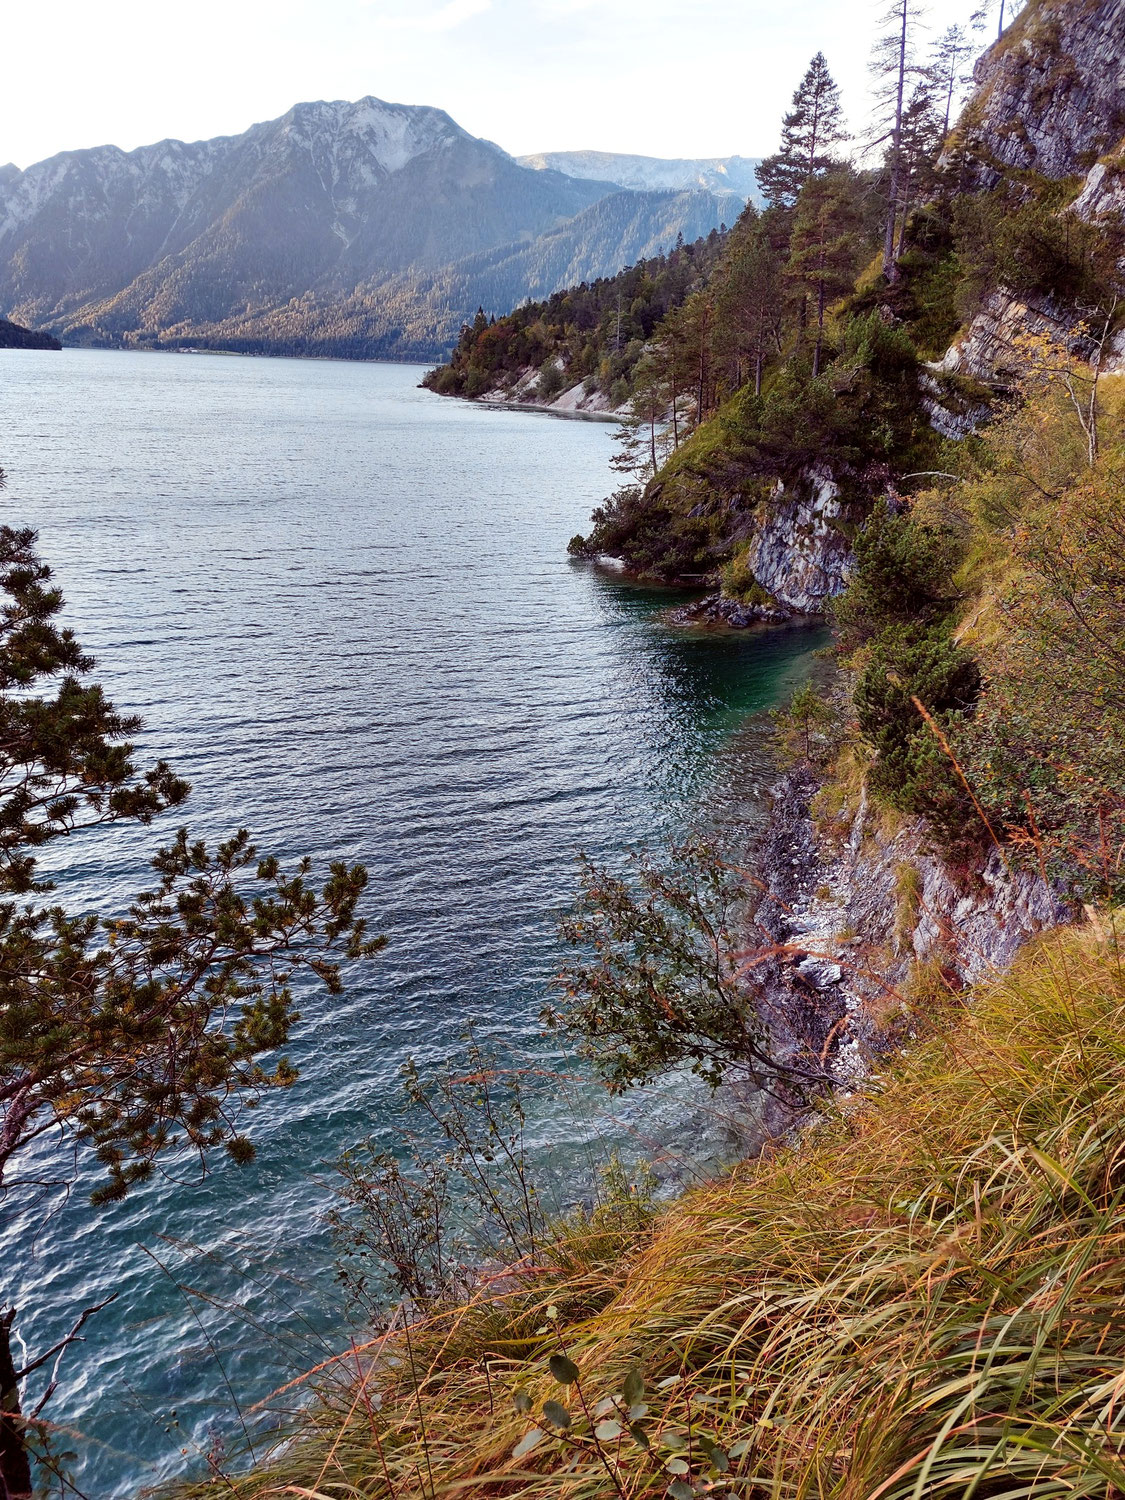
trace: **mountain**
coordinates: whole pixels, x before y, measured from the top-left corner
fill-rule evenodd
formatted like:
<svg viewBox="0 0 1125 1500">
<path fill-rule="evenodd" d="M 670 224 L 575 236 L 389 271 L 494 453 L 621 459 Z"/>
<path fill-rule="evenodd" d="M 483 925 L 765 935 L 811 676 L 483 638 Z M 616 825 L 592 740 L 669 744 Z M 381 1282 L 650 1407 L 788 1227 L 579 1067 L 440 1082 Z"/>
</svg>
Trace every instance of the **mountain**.
<svg viewBox="0 0 1125 1500">
<path fill-rule="evenodd" d="M 717 194 L 733 194 L 743 202 L 751 200 L 760 205 L 762 201 L 757 179 L 757 169 L 760 159 L 735 156 L 725 158 L 667 159 L 636 155 L 590 151 L 536 153 L 516 158 L 523 165 L 539 171 L 555 170 L 579 180 L 603 180 L 635 191 L 700 189 Z"/>
<path fill-rule="evenodd" d="M 357 357 L 405 352 L 432 355 L 448 345 L 476 307 L 476 284 L 494 251 L 505 269 L 498 312 L 543 287 L 520 284 L 518 247 L 525 247 L 527 271 L 559 261 L 563 279 L 599 273 L 609 260 L 615 270 L 644 245 L 713 227 L 723 217 L 719 200 L 704 193 L 632 195 L 628 210 L 608 211 L 627 243 L 594 232 L 586 259 L 583 212 L 620 191 L 606 182 L 524 167 L 498 147 L 469 135 L 441 110 L 364 100 L 305 103 L 240 135 L 189 144 L 170 139 L 126 153 L 112 146 L 63 153 L 22 171 L 0 168 L 0 310 L 76 342 L 149 346 L 242 347 L 248 326 L 262 352 L 311 352 L 342 304 L 358 297 L 376 331 L 371 339 L 360 327 L 347 348 Z M 419 320 L 410 287 L 423 276 L 442 281 L 444 301 Z M 530 247 L 572 227 L 538 256 Z M 426 329 L 421 339 L 395 329 L 415 324 Z M 475 268 L 460 275 L 446 269 L 468 259 Z M 277 343 L 267 330 L 288 329 Z"/>
<path fill-rule="evenodd" d="M 0 349 L 59 350 L 62 346 L 58 339 L 48 334 L 29 329 L 0 317 Z"/>
</svg>

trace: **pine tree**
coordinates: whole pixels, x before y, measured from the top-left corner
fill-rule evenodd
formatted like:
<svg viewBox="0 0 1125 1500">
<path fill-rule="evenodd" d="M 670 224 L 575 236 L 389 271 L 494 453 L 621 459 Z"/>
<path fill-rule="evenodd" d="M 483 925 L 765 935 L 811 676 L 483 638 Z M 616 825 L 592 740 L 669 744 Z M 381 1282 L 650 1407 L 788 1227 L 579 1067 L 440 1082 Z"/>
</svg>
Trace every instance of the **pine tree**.
<svg viewBox="0 0 1125 1500">
<path fill-rule="evenodd" d="M 783 322 L 782 256 L 771 240 L 767 223 L 757 222 L 752 234 L 741 241 L 734 250 L 719 286 L 716 324 L 718 353 L 731 367 L 731 385 L 735 388 L 742 384 L 748 367 L 753 373 L 755 394 L 760 394 L 764 372 L 770 360 L 780 354 Z"/>
<path fill-rule="evenodd" d="M 838 87 L 833 80 L 823 53 L 817 52 L 792 99 L 793 108 L 783 118 L 780 150 L 760 163 L 757 176 L 768 205 L 786 208 L 793 207 L 803 185 L 813 177 L 829 169 L 835 161 L 834 150 L 847 140 Z"/>
<path fill-rule="evenodd" d="M 912 209 L 936 183 L 935 164 L 944 135 L 928 81 L 915 87 L 903 112 L 900 145 L 900 198 L 899 221 L 896 255 L 901 256 L 904 252 L 908 220 Z"/>
<path fill-rule="evenodd" d="M 931 83 L 935 109 L 940 110 L 942 125 L 941 133 L 943 139 L 948 135 L 955 98 L 972 76 L 965 64 L 975 49 L 964 28 L 955 24 L 946 30 L 932 48 L 928 72 Z"/>
<path fill-rule="evenodd" d="M 44 847 L 85 828 L 142 823 L 183 802 L 190 788 L 162 762 L 144 772 L 136 765 L 129 740 L 141 723 L 118 713 L 89 675 L 94 665 L 69 630 L 56 624 L 63 598 L 37 553 L 35 532 L 2 526 L 0 538 L 0 1202 L 34 1188 L 48 1165 L 31 1153 L 49 1153 L 60 1188 L 72 1181 L 83 1152 L 99 1162 L 104 1176 L 92 1201 L 113 1202 L 151 1174 L 159 1157 L 199 1166 L 222 1147 L 239 1163 L 254 1155 L 238 1124 L 266 1090 L 290 1084 L 297 1075 L 285 1058 L 266 1059 L 284 1045 L 297 1018 L 292 982 L 301 970 L 317 976 L 333 995 L 341 991 L 339 960 L 371 956 L 383 942 L 369 939 L 354 912 L 367 879 L 363 867 L 335 863 L 320 890 L 308 879 L 308 861 L 284 874 L 275 859 L 258 855 L 244 830 L 212 851 L 182 830 L 153 860 L 153 890 L 137 895 L 125 912 L 71 915 L 55 904 L 38 860 Z M 27 1445 L 31 1416 L 21 1415 L 21 1385 L 71 1344 L 95 1308 L 87 1309 L 68 1336 L 48 1352 L 16 1362 L 15 1312 L 0 1302 L 0 1494 L 16 1500 L 32 1491 Z"/>
<path fill-rule="evenodd" d="M 829 303 L 853 287 L 861 246 L 862 217 L 859 208 L 859 184 L 854 172 L 847 168 L 839 168 L 807 184 L 798 201 L 786 277 L 801 290 L 802 298 L 811 298 L 816 309 L 816 326 L 812 371 L 814 378 L 820 374 L 826 313 Z"/>
</svg>

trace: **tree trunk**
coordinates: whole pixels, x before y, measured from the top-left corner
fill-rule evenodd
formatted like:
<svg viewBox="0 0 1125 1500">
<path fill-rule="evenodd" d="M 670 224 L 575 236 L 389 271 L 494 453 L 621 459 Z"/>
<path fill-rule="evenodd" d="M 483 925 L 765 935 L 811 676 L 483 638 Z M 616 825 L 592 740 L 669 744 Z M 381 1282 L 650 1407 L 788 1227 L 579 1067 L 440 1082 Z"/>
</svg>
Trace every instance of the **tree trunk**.
<svg viewBox="0 0 1125 1500">
<path fill-rule="evenodd" d="M 11 1331 L 16 1314 L 14 1308 L 0 1316 L 0 1500 L 28 1500 L 32 1492 L 30 1464 L 24 1439 L 24 1427 L 22 1422 L 16 1369 L 11 1351 Z"/>
<path fill-rule="evenodd" d="M 909 10 L 909 0 L 900 0 L 902 21 L 899 42 L 899 51 L 897 75 L 897 92 L 892 147 L 892 167 L 889 188 L 889 198 L 884 236 L 883 272 L 892 281 L 897 280 L 895 261 L 895 234 L 900 186 L 902 123 L 904 97 Z"/>
</svg>

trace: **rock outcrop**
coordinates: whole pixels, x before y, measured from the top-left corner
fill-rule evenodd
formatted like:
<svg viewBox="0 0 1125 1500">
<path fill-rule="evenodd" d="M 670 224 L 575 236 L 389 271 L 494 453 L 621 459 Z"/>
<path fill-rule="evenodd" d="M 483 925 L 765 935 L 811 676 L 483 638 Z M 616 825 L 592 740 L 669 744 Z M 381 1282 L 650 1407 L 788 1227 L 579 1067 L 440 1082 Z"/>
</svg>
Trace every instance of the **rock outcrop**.
<svg viewBox="0 0 1125 1500">
<path fill-rule="evenodd" d="M 988 189 L 1005 179 L 1017 185 L 1030 174 L 1057 180 L 1084 177 L 1079 192 L 1062 211 L 1096 224 L 1125 211 L 1125 0 L 1031 0 L 1006 33 L 979 61 L 974 72 L 977 88 L 954 132 L 954 145 L 966 160 L 975 186 Z M 995 288 L 937 369 L 989 382 L 1003 379 L 1017 341 L 1030 333 L 1067 338 L 1082 320 L 1082 313 L 1046 298 L 1020 297 L 1004 286 Z M 1118 369 L 1125 359 L 1125 345 L 1109 350 L 1108 369 Z"/>
<path fill-rule="evenodd" d="M 957 127 L 955 142 L 973 162 L 980 186 L 991 187 L 1006 173 L 1031 172 L 1057 180 L 1089 171 L 1101 155 L 1115 151 L 1125 134 L 1125 0 L 1030 0 L 1022 13 L 977 63 L 974 73 L 977 88 Z"/>
<path fill-rule="evenodd" d="M 745 564 L 762 596 L 757 601 L 728 597 L 720 592 L 673 612 L 673 623 L 698 624 L 738 628 L 824 614 L 831 600 L 844 590 L 853 562 L 852 537 L 863 519 L 866 507 L 852 507 L 842 499 L 839 486 L 828 471 L 816 469 L 788 487 L 780 483 L 747 529 Z"/>
<path fill-rule="evenodd" d="M 822 613 L 829 600 L 843 591 L 852 563 L 852 547 L 846 527 L 846 512 L 837 483 L 827 471 L 814 471 L 804 481 L 787 489 L 779 484 L 766 513 L 750 544 L 748 564 L 758 584 L 772 599 L 800 614 Z"/>
<path fill-rule="evenodd" d="M 782 1028 L 781 1044 L 796 1048 L 837 1051 L 836 1069 L 860 1076 L 909 1024 L 907 1003 L 918 968 L 931 965 L 951 991 L 1004 971 L 1029 938 L 1073 917 L 1061 894 L 1033 873 L 1013 868 L 999 849 L 988 855 L 978 871 L 957 873 L 933 849 L 922 821 L 908 818 L 890 832 L 870 807 L 864 787 L 814 816 L 820 783 L 808 766 L 790 771 L 775 789 L 773 815 L 758 858 L 766 890 L 756 916 L 767 943 L 780 948 L 760 969 L 766 1005 Z"/>
</svg>

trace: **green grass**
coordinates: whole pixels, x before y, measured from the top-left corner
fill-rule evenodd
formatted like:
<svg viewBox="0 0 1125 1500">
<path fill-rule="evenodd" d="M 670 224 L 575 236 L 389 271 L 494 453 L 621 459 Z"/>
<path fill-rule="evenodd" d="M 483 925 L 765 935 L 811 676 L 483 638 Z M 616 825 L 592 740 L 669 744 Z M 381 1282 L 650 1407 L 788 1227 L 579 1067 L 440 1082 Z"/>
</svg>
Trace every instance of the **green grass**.
<svg viewBox="0 0 1125 1500">
<path fill-rule="evenodd" d="M 315 1398 L 271 1463 L 190 1491 L 241 1495 L 578 1497 L 701 1494 L 918 1500 L 924 1497 L 1108 1496 L 1125 1489 L 1125 979 L 1112 932 L 1056 932 L 1025 954 L 1011 975 L 933 1022 L 944 1032 L 918 1044 L 875 1091 L 778 1154 L 683 1197 L 646 1231 L 585 1224 L 546 1264 L 483 1289 L 474 1301 L 398 1332 L 336 1374 L 314 1377 Z M 643 1449 L 628 1434 L 591 1437 L 590 1425 L 615 1419 L 629 1371 L 644 1378 Z M 573 1422 L 567 1441 L 538 1412 L 545 1398 L 568 1403 Z M 558 1385 L 545 1364 L 560 1349 L 579 1366 L 579 1385 Z M 546 1435 L 518 1459 L 512 1451 L 536 1424 Z"/>
</svg>

